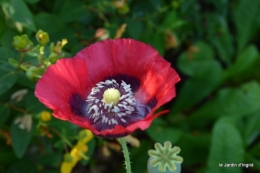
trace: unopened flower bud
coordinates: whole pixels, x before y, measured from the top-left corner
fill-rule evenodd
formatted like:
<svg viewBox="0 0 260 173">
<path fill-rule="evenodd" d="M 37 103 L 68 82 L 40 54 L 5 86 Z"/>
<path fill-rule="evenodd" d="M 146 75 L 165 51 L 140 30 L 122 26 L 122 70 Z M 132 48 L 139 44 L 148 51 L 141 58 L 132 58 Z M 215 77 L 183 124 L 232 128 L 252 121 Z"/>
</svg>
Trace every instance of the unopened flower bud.
<svg viewBox="0 0 260 173">
<path fill-rule="evenodd" d="M 42 77 L 40 76 L 44 73 L 44 69 L 40 67 L 31 66 L 30 68 L 29 66 L 29 68 L 26 72 L 27 77 L 32 80 L 34 81 L 38 81 L 37 80 Z"/>
<path fill-rule="evenodd" d="M 46 122 L 51 120 L 51 113 L 47 111 L 43 111 L 40 113 L 40 117 L 41 121 Z"/>
<path fill-rule="evenodd" d="M 56 62 L 59 58 L 58 54 L 53 52 L 51 52 L 51 54 L 49 56 L 47 60 L 52 64 L 56 63 Z"/>
<path fill-rule="evenodd" d="M 125 0 L 114 0 L 113 3 L 114 7 L 118 9 L 121 8 L 123 8 L 125 4 Z"/>
<path fill-rule="evenodd" d="M 41 30 L 39 30 L 36 34 L 36 38 L 39 44 L 44 45 L 46 45 L 49 41 L 49 34 L 48 33 Z"/>
<path fill-rule="evenodd" d="M 29 39 L 27 35 L 23 34 L 25 35 L 17 36 L 16 35 L 13 39 L 13 45 L 15 48 L 17 50 L 21 52 L 26 52 L 32 49 L 33 45 L 33 42 Z"/>
</svg>

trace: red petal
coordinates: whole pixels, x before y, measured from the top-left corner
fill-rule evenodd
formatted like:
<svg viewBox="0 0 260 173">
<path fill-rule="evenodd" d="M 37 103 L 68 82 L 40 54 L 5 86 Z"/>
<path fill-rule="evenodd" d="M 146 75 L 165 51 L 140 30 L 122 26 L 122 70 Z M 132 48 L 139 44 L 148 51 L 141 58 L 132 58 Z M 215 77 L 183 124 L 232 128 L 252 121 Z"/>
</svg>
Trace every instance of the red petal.
<svg viewBox="0 0 260 173">
<path fill-rule="evenodd" d="M 92 80 L 94 84 L 95 84 L 101 81 L 106 77 L 116 74 L 115 72 L 115 68 L 114 61 L 115 61 L 117 57 L 112 50 L 114 49 L 113 46 L 111 39 L 106 41 L 100 42 L 93 44 L 90 46 L 82 50 L 76 54 L 75 58 L 81 58 L 86 60 L 85 62 L 87 67 L 89 71 L 89 76 Z"/>
<path fill-rule="evenodd" d="M 100 82 L 102 80 L 106 77 L 110 75 L 122 74 L 126 74 L 131 76 L 140 77 L 146 73 L 150 68 L 154 61 L 155 61 L 159 58 L 162 58 L 155 49 L 148 45 L 138 41 L 130 39 L 118 39 L 114 40 L 107 40 L 96 43 L 84 49 L 78 53 L 75 57 L 80 58 L 86 59 L 87 66 L 89 70 L 89 74 L 94 83 Z"/>
<path fill-rule="evenodd" d="M 169 101 L 173 98 L 175 97 L 175 85 L 180 79 L 178 75 L 175 70 L 170 67 L 170 63 L 162 59 L 157 58 L 159 59 L 158 60 L 154 62 L 146 74 L 142 79 L 142 83 L 141 87 L 136 94 L 136 98 L 143 103 L 146 103 L 154 97 L 156 97 L 157 103 L 156 107 L 154 108 L 158 108 L 165 103 Z"/>
<path fill-rule="evenodd" d="M 71 111 L 71 106 L 67 103 L 71 95 L 77 93 L 83 98 L 87 97 L 88 93 L 93 86 L 91 81 L 88 76 L 87 69 L 85 64 L 85 60 L 81 59 L 69 58 L 65 58 L 67 59 L 62 59 L 57 61 L 56 65 L 51 65 L 46 71 L 46 72 L 38 82 L 36 86 L 35 94 L 38 99 L 49 108 L 54 110 L 53 114 L 58 118 L 65 120 L 73 119 L 74 117 Z"/>
</svg>

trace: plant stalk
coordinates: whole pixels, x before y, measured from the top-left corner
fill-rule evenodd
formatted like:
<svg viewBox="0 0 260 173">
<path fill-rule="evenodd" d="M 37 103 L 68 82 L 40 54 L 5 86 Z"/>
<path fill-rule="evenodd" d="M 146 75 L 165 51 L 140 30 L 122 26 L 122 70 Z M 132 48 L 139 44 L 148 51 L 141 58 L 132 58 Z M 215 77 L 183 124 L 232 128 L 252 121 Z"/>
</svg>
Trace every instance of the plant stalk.
<svg viewBox="0 0 260 173">
<path fill-rule="evenodd" d="M 131 167 L 129 154 L 126 142 L 124 138 L 123 137 L 118 139 L 120 139 L 120 142 L 122 147 L 125 160 L 125 164 L 127 173 L 133 173 L 131 171 Z"/>
</svg>

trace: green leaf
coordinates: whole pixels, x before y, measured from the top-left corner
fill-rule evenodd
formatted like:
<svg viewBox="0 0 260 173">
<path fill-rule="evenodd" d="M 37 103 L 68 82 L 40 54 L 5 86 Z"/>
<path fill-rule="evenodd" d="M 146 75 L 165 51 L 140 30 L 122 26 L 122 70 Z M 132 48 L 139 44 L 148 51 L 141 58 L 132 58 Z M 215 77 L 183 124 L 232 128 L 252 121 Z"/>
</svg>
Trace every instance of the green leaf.
<svg viewBox="0 0 260 173">
<path fill-rule="evenodd" d="M 0 30 L 0 37 L 2 35 L 7 28 L 5 20 L 5 16 L 0 13 L 0 27 L 1 25 Z M 1 5 L 1 1 L 0 3 Z"/>
<path fill-rule="evenodd" d="M 8 58 L 14 57 L 16 56 L 14 52 L 7 48 L 1 47 L 0 48 L 0 70 L 9 71 L 16 69 L 10 65 L 7 60 L 8 60 Z"/>
<path fill-rule="evenodd" d="M 60 21 L 58 17 L 52 14 L 47 13 L 43 12 L 39 12 L 41 13 L 38 13 L 35 17 L 36 24 L 37 28 L 41 28 L 44 31 L 48 31 L 49 34 L 57 32 L 61 30 L 64 26 L 64 24 Z M 52 23 L 52 27 L 50 27 L 50 23 Z M 50 37 L 52 39 L 53 39 L 51 34 Z"/>
<path fill-rule="evenodd" d="M 149 0 L 152 5 L 153 3 L 153 6 L 157 9 L 158 9 L 164 5 L 163 2 L 164 1 L 158 0 Z"/>
<path fill-rule="evenodd" d="M 171 141 L 169 142 L 176 143 L 178 141 L 182 134 L 182 131 L 180 129 L 174 128 L 167 126 L 167 124 L 163 121 L 159 119 L 156 119 L 152 124 L 146 131 L 147 133 L 154 142 L 160 142 L 162 143 L 166 141 Z"/>
<path fill-rule="evenodd" d="M 6 173 L 33 173 L 40 172 L 37 169 L 37 164 L 33 164 L 33 161 L 32 160 L 27 158 L 22 158 L 24 159 L 21 159 L 17 161 L 12 164 L 11 165 Z"/>
<path fill-rule="evenodd" d="M 60 165 L 60 163 L 63 158 L 63 153 L 61 152 L 53 152 L 53 150 L 50 151 L 49 147 L 47 151 L 47 147 L 45 146 L 45 152 L 46 152 L 45 154 L 38 157 L 37 159 L 37 163 L 41 165 L 48 166 L 56 166 Z M 46 143 L 44 144 L 46 145 Z M 53 147 L 52 145 L 51 147 Z"/>
<path fill-rule="evenodd" d="M 200 70 L 202 71 L 203 69 L 203 73 L 202 73 L 197 76 L 187 80 L 180 90 L 178 96 L 175 101 L 174 106 L 172 110 L 173 113 L 176 113 L 182 110 L 190 108 L 190 107 L 195 105 L 201 101 L 209 95 L 220 83 L 222 74 L 222 70 L 219 64 L 215 62 L 207 62 L 205 63 L 201 63 L 200 68 L 198 71 Z"/>
<path fill-rule="evenodd" d="M 2 105 L 1 103 L 0 108 L 0 127 L 5 123 L 8 118 L 10 114 L 10 110 L 9 107 L 5 106 L 7 105 Z"/>
<path fill-rule="evenodd" d="M 243 135 L 247 145 L 253 144 L 251 143 L 255 140 L 256 140 L 260 133 L 260 125 L 259 127 L 260 121 L 260 111 L 258 110 L 247 117 L 248 119 L 248 120 L 245 125 L 245 128 L 244 135 Z"/>
<path fill-rule="evenodd" d="M 129 34 L 131 38 L 138 39 L 142 31 L 143 27 L 143 23 L 135 19 L 130 18 L 126 20 L 127 24 L 127 31 Z"/>
<path fill-rule="evenodd" d="M 14 58 L 16 55 L 14 52 L 9 49 L 4 47 L 0 47 L 0 59 L 5 60 L 7 60 L 9 58 Z"/>
<path fill-rule="evenodd" d="M 208 167 L 206 172 L 211 173 L 241 173 L 242 171 L 241 167 L 235 166 L 231 168 L 229 167 L 225 167 L 225 164 L 232 164 L 230 163 L 238 164 L 243 162 L 244 160 L 244 155 L 243 142 L 238 130 L 237 129 L 233 124 L 228 122 L 223 119 L 221 121 L 221 119 L 214 125 L 211 144 L 208 162 Z M 219 164 L 224 164 L 220 167 Z"/>
<path fill-rule="evenodd" d="M 86 17 L 87 19 L 88 17 L 89 16 L 85 14 L 89 11 L 87 11 L 85 3 L 80 1 L 70 2 L 72 1 L 62 1 L 62 7 L 58 14 L 59 20 L 60 20 L 65 23 L 68 22 L 77 21 L 79 20 L 84 21 Z"/>
<path fill-rule="evenodd" d="M 17 83 L 24 87 L 29 88 L 31 88 L 33 91 L 35 88 L 35 82 L 34 82 L 27 77 L 25 73 L 19 73 L 17 76 Z"/>
<path fill-rule="evenodd" d="M 18 61 L 17 60 L 13 58 L 9 58 L 8 61 L 8 63 L 12 66 L 16 68 L 18 68 Z"/>
<path fill-rule="evenodd" d="M 25 4 L 23 0 L 11 0 L 3 3 L 2 8 L 3 6 L 3 10 L 5 14 L 5 15 L 9 17 L 15 21 L 20 23 L 25 27 L 30 30 L 35 31 L 36 31 L 36 29 L 31 12 L 30 11 L 26 4 Z"/>
<path fill-rule="evenodd" d="M 18 158 L 22 158 L 25 153 L 28 146 L 30 142 L 33 135 L 35 129 L 35 125 L 33 123 L 32 128 L 28 133 L 26 129 L 20 129 L 18 125 L 13 122 L 11 125 L 11 131 L 10 129 L 11 134 L 12 144 L 14 151 L 14 152 Z"/>
<path fill-rule="evenodd" d="M 0 95 L 4 93 L 14 85 L 16 81 L 16 76 L 11 72 L 9 73 L 5 73 L 2 75 L 1 73 L 0 78 Z"/>
<path fill-rule="evenodd" d="M 240 0 L 235 10 L 234 11 L 234 20 L 237 32 L 238 50 L 238 52 L 241 52 L 246 45 L 254 35 L 255 34 L 257 33 L 260 26 L 258 22 L 260 22 L 258 20 L 260 13 L 259 8 L 260 10 L 260 1 L 258 0 L 251 0 L 250 2 L 247 0 Z"/>
<path fill-rule="evenodd" d="M 176 145 L 180 147 L 181 147 L 181 152 L 179 155 L 183 157 L 185 159 L 183 163 L 184 167 L 187 165 L 204 164 L 207 159 L 209 150 L 210 137 L 211 137 L 209 133 L 193 132 L 195 133 L 184 133 Z"/>
<path fill-rule="evenodd" d="M 10 63 L 6 61 L 4 61 L 0 59 L 0 70 L 7 71 L 13 71 L 16 69 L 11 65 L 10 64 Z"/>
<path fill-rule="evenodd" d="M 225 73 L 224 78 L 224 80 L 226 80 L 230 78 L 234 77 L 240 73 L 244 72 L 246 70 L 251 68 L 257 60 L 259 57 L 259 53 L 257 47 L 255 45 L 251 45 L 245 49 L 237 58 L 236 62 L 231 66 L 228 69 Z"/>
<path fill-rule="evenodd" d="M 186 53 L 183 53 L 178 60 L 178 66 L 181 71 L 187 75 L 192 76 L 196 75 L 197 73 L 203 73 L 203 71 L 204 69 L 199 66 L 203 63 L 211 62 L 210 63 L 214 62 L 214 53 L 211 47 L 207 44 L 203 42 L 200 42 L 196 44 L 196 48 L 197 47 L 199 51 L 198 52 L 193 54 L 192 57 L 188 57 Z M 201 68 L 201 72 L 197 71 L 200 70 Z"/>
<path fill-rule="evenodd" d="M 201 101 L 206 97 L 221 83 L 222 77 L 222 69 L 220 65 L 214 58 L 212 49 L 204 43 L 198 43 L 199 52 L 194 54 L 191 58 L 188 58 L 186 54 L 182 55 L 178 63 L 178 67 L 187 75 L 191 76 L 191 78 L 187 80 L 179 91 L 178 96 L 175 100 L 174 106 L 171 113 L 176 113 L 182 110 L 187 109 L 195 105 Z"/>
<path fill-rule="evenodd" d="M 5 148 L 5 151 L 1 151 L 0 160 L 0 164 L 3 164 L 4 165 L 12 163 L 17 160 L 17 158 L 12 150 L 9 150 L 9 148 Z"/>
<path fill-rule="evenodd" d="M 239 117 L 243 116 L 248 115 L 260 109 L 260 87 L 259 83 L 253 81 L 243 85 L 239 88 L 238 89 L 232 88 L 225 88 L 219 91 L 215 97 L 215 98 L 205 104 L 199 109 L 195 112 L 189 116 L 188 121 L 192 123 L 195 121 L 198 123 L 202 123 L 206 120 L 213 119 L 217 117 L 224 116 L 229 116 L 227 115 Z"/>
<path fill-rule="evenodd" d="M 34 91 L 29 91 L 24 98 L 24 102 L 25 104 L 26 110 L 33 114 L 35 114 L 39 113 L 40 110 L 44 110 L 45 108 L 45 106 L 41 103 L 39 101 L 35 96 L 34 93 Z"/>
<path fill-rule="evenodd" d="M 178 16 L 178 13 L 174 10 L 173 10 L 167 14 L 165 19 L 162 23 L 162 26 L 165 28 L 172 30 L 179 28 L 186 23 L 183 19 L 182 21 Z"/>
<path fill-rule="evenodd" d="M 163 32 L 156 32 L 153 37 L 151 44 L 159 53 L 159 54 L 163 56 L 165 51 L 165 40 L 164 36 L 165 36 Z"/>
<path fill-rule="evenodd" d="M 15 36 L 19 34 L 20 33 L 18 33 L 15 31 L 11 29 L 9 29 L 5 31 L 1 37 L 1 45 L 6 48 L 9 48 L 10 50 L 13 49 L 14 51 L 14 48 L 12 44 L 13 38 Z"/>
<path fill-rule="evenodd" d="M 212 43 L 216 48 L 218 52 L 219 56 L 224 63 L 228 66 L 231 65 L 232 60 L 234 51 L 233 45 L 233 41 L 232 37 L 230 33 L 226 28 L 220 35 L 212 39 L 212 37 L 210 40 Z"/>
<path fill-rule="evenodd" d="M 33 4 L 38 2 L 42 0 L 24 0 L 25 2 Z"/>
<path fill-rule="evenodd" d="M 246 157 L 247 163 L 253 163 L 253 165 L 252 166 L 255 168 L 253 169 L 257 169 L 260 170 L 260 159 L 258 159 L 254 157 L 248 153 L 247 152 Z M 251 164 L 250 166 L 251 168 Z"/>
</svg>

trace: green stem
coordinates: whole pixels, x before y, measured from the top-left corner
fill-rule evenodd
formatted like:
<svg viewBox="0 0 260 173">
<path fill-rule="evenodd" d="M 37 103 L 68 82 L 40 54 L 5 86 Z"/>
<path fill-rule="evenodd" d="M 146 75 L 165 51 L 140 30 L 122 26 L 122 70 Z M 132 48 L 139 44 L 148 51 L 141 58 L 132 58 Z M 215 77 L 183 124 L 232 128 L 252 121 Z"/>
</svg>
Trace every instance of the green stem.
<svg viewBox="0 0 260 173">
<path fill-rule="evenodd" d="M 21 64 L 25 54 L 22 52 L 19 59 L 18 64 L 18 69 L 20 69 L 20 64 Z"/>
<path fill-rule="evenodd" d="M 125 157 L 125 161 L 126 169 L 127 173 L 131 173 L 131 169 L 130 160 L 129 154 L 126 143 L 125 139 L 123 137 L 118 139 L 120 139 L 121 146 L 122 145 L 124 157 Z"/>
</svg>

